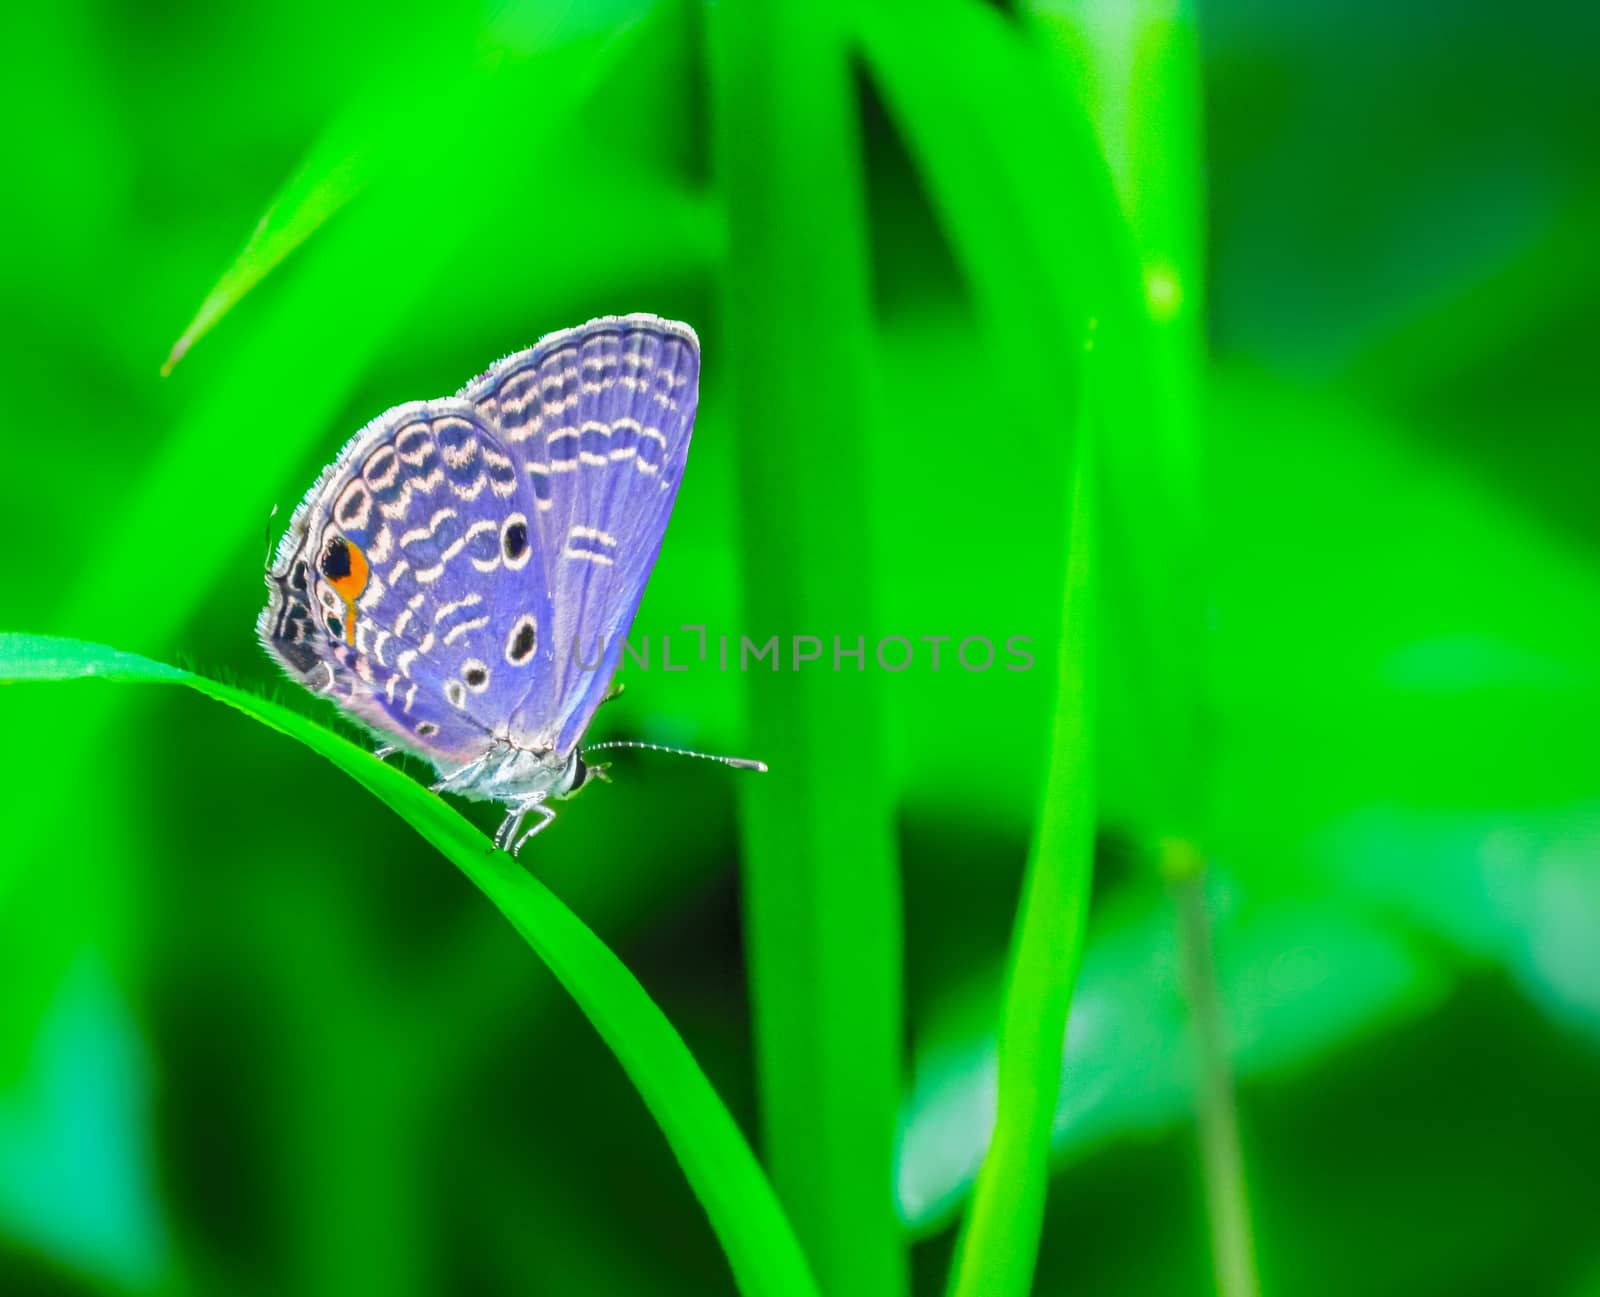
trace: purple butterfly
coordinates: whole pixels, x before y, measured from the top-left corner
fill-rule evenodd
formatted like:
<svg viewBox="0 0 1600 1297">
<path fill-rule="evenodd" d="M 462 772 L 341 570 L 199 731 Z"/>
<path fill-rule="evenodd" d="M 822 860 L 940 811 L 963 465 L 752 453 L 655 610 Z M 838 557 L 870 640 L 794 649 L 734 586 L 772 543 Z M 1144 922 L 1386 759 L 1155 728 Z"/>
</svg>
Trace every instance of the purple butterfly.
<svg viewBox="0 0 1600 1297">
<path fill-rule="evenodd" d="M 568 797 L 592 774 L 577 746 L 607 690 L 668 524 L 689 447 L 698 398 L 699 342 L 690 326 L 642 314 L 598 319 L 504 359 L 452 397 L 397 406 L 364 427 L 326 469 L 295 512 L 267 578 L 270 599 L 258 622 L 258 636 L 295 680 L 334 701 L 383 736 L 382 754 L 399 747 L 430 760 L 441 776 L 435 788 L 508 806 L 495 845 L 516 850 L 555 817 L 547 800 Z M 521 839 L 517 831 L 530 812 L 540 819 Z"/>
</svg>

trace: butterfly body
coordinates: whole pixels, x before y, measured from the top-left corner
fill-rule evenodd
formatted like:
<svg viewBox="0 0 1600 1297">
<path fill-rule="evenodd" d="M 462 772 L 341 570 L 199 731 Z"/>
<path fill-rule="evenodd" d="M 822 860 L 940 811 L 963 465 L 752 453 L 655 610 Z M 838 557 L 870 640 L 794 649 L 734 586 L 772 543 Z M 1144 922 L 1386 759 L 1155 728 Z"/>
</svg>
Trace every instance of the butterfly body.
<svg viewBox="0 0 1600 1297">
<path fill-rule="evenodd" d="M 665 531 L 688 450 L 698 398 L 699 347 L 690 327 L 650 315 L 604 318 L 551 336 L 497 364 L 452 397 L 397 406 L 370 423 L 347 444 L 297 508 L 267 578 L 269 597 L 257 634 L 293 679 L 333 700 L 391 745 L 431 761 L 440 777 L 436 788 L 508 807 L 498 844 L 513 845 L 522 818 L 537 810 L 541 829 L 553 814 L 545 802 L 574 793 L 588 776 L 577 744 L 605 695 Z"/>
</svg>

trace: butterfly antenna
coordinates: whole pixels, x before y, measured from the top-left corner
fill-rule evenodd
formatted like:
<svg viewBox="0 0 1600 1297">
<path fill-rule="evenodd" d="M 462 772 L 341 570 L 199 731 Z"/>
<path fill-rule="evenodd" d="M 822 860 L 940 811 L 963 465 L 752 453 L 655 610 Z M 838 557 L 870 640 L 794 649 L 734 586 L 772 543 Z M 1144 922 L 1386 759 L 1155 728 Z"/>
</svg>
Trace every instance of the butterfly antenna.
<svg viewBox="0 0 1600 1297">
<path fill-rule="evenodd" d="M 278 511 L 278 506 L 275 502 L 269 512 L 268 518 L 264 528 L 264 540 L 265 550 L 263 564 L 264 571 L 270 572 L 274 553 L 272 539 L 272 521 Z"/>
<path fill-rule="evenodd" d="M 643 741 L 608 741 L 590 745 L 582 750 L 585 757 L 590 753 L 607 749 L 641 749 L 711 761 L 731 768 L 767 772 L 769 767 L 760 760 L 733 757 L 673 747 Z"/>
</svg>

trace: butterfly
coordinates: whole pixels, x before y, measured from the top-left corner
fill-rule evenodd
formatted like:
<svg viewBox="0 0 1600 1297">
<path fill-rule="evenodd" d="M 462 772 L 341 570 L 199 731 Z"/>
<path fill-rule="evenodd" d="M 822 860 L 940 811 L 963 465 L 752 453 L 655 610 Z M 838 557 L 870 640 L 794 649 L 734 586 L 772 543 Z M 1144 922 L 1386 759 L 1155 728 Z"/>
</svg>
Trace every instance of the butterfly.
<svg viewBox="0 0 1600 1297">
<path fill-rule="evenodd" d="M 450 398 L 397 405 L 368 424 L 348 442 L 296 509 L 266 577 L 270 598 L 256 625 L 260 640 L 295 681 L 333 701 L 381 736 L 380 756 L 399 748 L 430 761 L 440 776 L 434 788 L 507 806 L 494 844 L 516 851 L 555 817 L 549 801 L 569 796 L 603 768 L 586 765 L 578 745 L 608 689 L 668 524 L 688 452 L 698 401 L 699 343 L 687 324 L 639 314 L 604 318 L 542 338 L 534 347 L 503 359 Z M 726 764 L 765 769 L 759 763 L 713 756 Z M 529 814 L 538 822 L 518 837 Z"/>
</svg>

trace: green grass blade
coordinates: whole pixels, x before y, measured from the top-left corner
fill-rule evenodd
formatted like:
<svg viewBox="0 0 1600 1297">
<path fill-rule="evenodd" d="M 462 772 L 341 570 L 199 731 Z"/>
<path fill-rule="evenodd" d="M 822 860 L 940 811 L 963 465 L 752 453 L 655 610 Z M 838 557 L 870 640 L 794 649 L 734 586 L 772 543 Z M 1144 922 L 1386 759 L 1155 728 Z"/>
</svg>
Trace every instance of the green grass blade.
<svg viewBox="0 0 1600 1297">
<path fill-rule="evenodd" d="M 206 334 L 250 291 L 365 187 L 371 167 L 370 150 L 357 140 L 348 139 L 348 122 L 340 121 L 323 136 L 266 209 L 241 252 L 224 271 L 168 353 L 159 373 L 168 377 L 195 343 Z"/>
<path fill-rule="evenodd" d="M 1126 239 L 1100 152 L 1078 104 L 1055 85 L 1047 59 L 1002 16 L 980 7 L 940 0 L 923 6 L 887 0 L 860 10 L 855 19 L 867 66 L 920 171 L 965 277 L 988 348 L 986 359 L 1009 378 L 1025 379 L 1017 398 L 1055 400 L 1047 415 L 1057 421 L 1044 441 L 1063 446 L 1063 431 L 1076 416 L 1077 361 L 1088 317 L 1107 313 L 1108 284 L 1120 290 Z M 996 397 L 1011 393 L 1002 383 Z"/>
<path fill-rule="evenodd" d="M 998 1118 L 949 1278 L 952 1293 L 1023 1295 L 1031 1289 L 1049 1174 L 1049 1151 L 1068 1010 L 1081 951 L 1088 902 L 1095 810 L 1088 669 L 1095 467 L 1086 457 L 1085 343 L 1095 331 L 1121 339 L 1127 307 L 1113 294 L 1126 245 L 1102 161 L 1076 101 L 1058 90 L 1040 53 L 999 17 L 967 5 L 877 5 L 861 12 L 860 28 L 868 65 L 928 182 L 930 193 L 968 280 L 998 376 L 996 403 L 1028 452 L 1032 471 L 1059 475 L 1069 518 L 1064 575 L 1054 589 L 1065 593 L 1047 781 L 1023 885 L 1000 1024 Z M 1099 358 L 1121 366 L 1126 352 L 1116 348 Z"/>
<path fill-rule="evenodd" d="M 1116 500 L 1115 552 L 1121 568 L 1105 575 L 1119 593 L 1120 624 L 1113 633 L 1123 684 L 1119 695 L 1135 704 L 1125 765 L 1142 769 L 1144 786 L 1137 827 L 1175 872 L 1186 991 L 1199 1074 L 1196 1090 L 1199 1141 L 1218 1290 L 1225 1297 L 1254 1297 L 1259 1291 L 1231 1071 L 1227 1061 L 1205 895 L 1200 884 L 1207 835 L 1207 767 L 1201 735 L 1208 705 L 1206 612 L 1209 595 L 1201 476 L 1200 397 L 1205 379 L 1203 292 L 1204 237 L 1198 39 L 1193 7 L 1184 0 L 1167 0 L 1130 9 L 1040 15 L 1065 83 L 1081 87 L 1111 167 L 1138 252 L 1144 300 L 1137 333 L 1137 388 L 1117 395 L 1123 431 L 1107 442 L 1107 494 Z"/>
<path fill-rule="evenodd" d="M 1084 338 L 1092 332 L 1122 336 L 1127 324 L 1131 253 L 1103 159 L 1076 99 L 1062 93 L 1041 50 L 1001 16 L 983 7 L 937 0 L 925 5 L 886 2 L 860 9 L 856 22 L 866 64 L 921 173 L 970 292 L 984 346 L 981 357 L 993 374 L 994 425 L 1014 455 L 1025 457 L 1031 472 L 1060 485 L 1056 514 L 1065 520 L 1071 480 L 1071 430 L 1082 408 L 1080 388 Z M 1039 598 L 1054 601 L 1063 586 L 1060 556 L 1040 581 Z M 1126 348 L 1103 350 L 1098 363 L 1103 375 L 1124 362 Z M 1067 528 L 1064 520 L 1054 556 L 1067 554 Z"/>
<path fill-rule="evenodd" d="M 542 883 L 505 853 L 494 851 L 485 837 L 446 802 L 352 742 L 319 727 L 298 713 L 247 692 L 141 656 L 71 639 L 10 633 L 0 634 L 0 682 L 86 679 L 185 685 L 307 745 L 379 797 L 449 859 L 501 911 L 567 989 L 621 1063 L 665 1135 L 724 1248 L 742 1294 L 815 1297 L 816 1290 L 795 1236 L 743 1135 L 674 1028 L 622 962 Z"/>
<path fill-rule="evenodd" d="M 239 255 L 228 265 L 172 348 L 160 371 L 167 377 L 190 349 L 250 292 L 335 215 L 372 185 L 422 184 L 429 175 L 447 174 L 465 141 L 471 141 L 499 101 L 506 76 L 500 59 L 460 52 L 446 61 L 453 89 L 451 95 L 418 95 L 404 90 L 417 67 L 428 59 L 427 42 L 403 48 L 338 118 L 331 122 L 264 212 Z M 538 36 L 532 62 L 560 63 L 560 73 L 550 77 L 541 115 L 547 118 L 583 101 L 610 71 L 640 28 L 636 21 L 642 5 L 615 29 L 574 43 L 568 27 L 581 21 L 576 8 L 549 20 Z"/>
<path fill-rule="evenodd" d="M 711 11 L 716 156 L 728 222 L 725 337 L 744 499 L 758 503 L 745 514 L 745 622 L 756 636 L 816 635 L 830 660 L 836 634 L 852 649 L 859 633 L 872 643 L 874 600 L 867 580 L 875 503 L 864 449 L 876 443 L 865 201 L 850 51 L 834 5 L 723 5 Z M 765 1149 L 777 1186 L 826 1290 L 837 1297 L 894 1297 L 909 1287 L 905 1242 L 892 1202 L 894 1147 L 903 1068 L 900 880 L 873 677 L 846 658 L 778 672 L 752 668 L 748 678 L 753 750 L 772 760 L 771 777 L 744 783 L 744 898 Z"/>
<path fill-rule="evenodd" d="M 1093 560 L 1092 471 L 1090 448 L 1080 428 L 1050 760 L 1043 799 L 1023 884 L 999 1027 L 996 1124 L 957 1246 L 948 1288 L 954 1297 L 1024 1297 L 1031 1291 L 1049 1176 L 1049 1157 L 1069 1005 L 1082 953 L 1090 893 L 1096 812 L 1093 784 L 1090 651 Z"/>
</svg>

